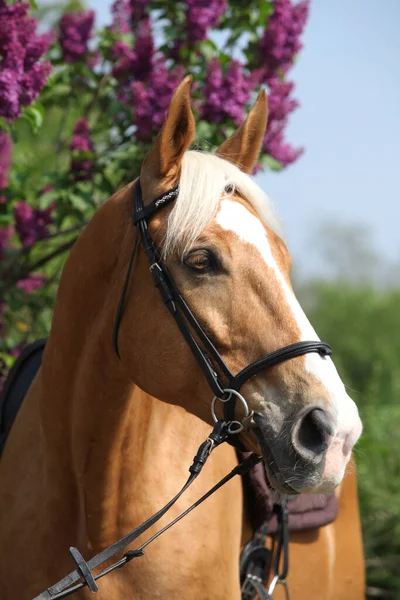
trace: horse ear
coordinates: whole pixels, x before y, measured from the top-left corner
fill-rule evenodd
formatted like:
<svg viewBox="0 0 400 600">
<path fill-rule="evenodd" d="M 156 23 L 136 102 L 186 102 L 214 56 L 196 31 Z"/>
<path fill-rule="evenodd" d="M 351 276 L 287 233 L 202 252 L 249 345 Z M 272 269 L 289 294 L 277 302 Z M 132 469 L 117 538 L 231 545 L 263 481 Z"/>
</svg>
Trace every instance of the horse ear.
<svg viewBox="0 0 400 600">
<path fill-rule="evenodd" d="M 190 103 L 190 90 L 192 82 L 192 76 L 187 76 L 180 84 L 172 96 L 165 121 L 150 150 L 146 156 L 142 165 L 140 178 L 145 205 L 166 189 L 175 185 L 179 175 L 180 165 L 183 155 L 193 141 L 195 133 L 195 122 Z"/>
<path fill-rule="evenodd" d="M 251 173 L 258 158 L 262 145 L 268 118 L 268 107 L 267 98 L 265 90 L 261 90 L 253 107 L 244 123 L 220 146 L 216 152 L 217 155 L 235 164 L 242 170 L 247 173 Z"/>
</svg>

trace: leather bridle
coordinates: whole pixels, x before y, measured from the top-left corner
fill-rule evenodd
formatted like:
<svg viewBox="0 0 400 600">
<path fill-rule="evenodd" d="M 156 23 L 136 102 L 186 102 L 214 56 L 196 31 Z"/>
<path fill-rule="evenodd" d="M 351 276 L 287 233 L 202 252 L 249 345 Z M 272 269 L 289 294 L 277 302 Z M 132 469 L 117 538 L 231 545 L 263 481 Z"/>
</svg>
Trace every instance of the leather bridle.
<svg viewBox="0 0 400 600">
<path fill-rule="evenodd" d="M 178 196 L 180 186 L 176 186 L 159 196 L 148 205 L 144 207 L 140 182 L 139 178 L 134 187 L 134 205 L 133 222 L 136 227 L 136 237 L 115 319 L 113 333 L 113 344 L 116 354 L 120 357 L 118 346 L 118 333 L 135 256 L 140 240 L 148 259 L 154 284 L 158 290 L 166 307 L 173 318 L 190 348 L 208 383 L 214 396 L 212 404 L 212 415 L 215 422 L 218 420 L 215 414 L 215 402 L 220 399 L 223 403 L 225 421 L 231 424 L 229 432 L 231 436 L 239 433 L 243 428 L 242 423 L 235 420 L 235 402 L 239 397 L 245 409 L 245 419 L 249 419 L 251 415 L 244 398 L 239 392 L 244 383 L 260 372 L 293 358 L 315 351 L 324 357 L 333 354 L 329 344 L 318 341 L 302 341 L 281 348 L 264 356 L 248 365 L 235 375 L 230 370 L 216 348 L 199 323 L 179 291 L 165 265 L 148 229 L 148 221 L 157 211 L 173 202 Z M 233 445 L 240 446 L 236 441 Z"/>
<path fill-rule="evenodd" d="M 76 566 L 75 570 L 32 600 L 60 600 L 85 587 L 96 593 L 98 589 L 96 581 L 135 558 L 143 556 L 145 547 L 199 505 L 236 475 L 243 475 L 263 459 L 252 453 L 199 499 L 171 522 L 153 535 L 138 548 L 124 553 L 123 557 L 94 574 L 95 570 L 119 553 L 161 519 L 196 479 L 213 450 L 226 441 L 240 450 L 246 450 L 234 436 L 243 430 L 243 421 L 252 417 L 246 401 L 239 391 L 245 382 L 262 371 L 290 359 L 315 351 L 324 357 L 331 354 L 330 345 L 317 341 L 306 341 L 289 345 L 264 356 L 248 365 L 236 375 L 232 373 L 186 303 L 172 279 L 148 230 L 148 221 L 155 212 L 175 200 L 179 191 L 178 185 L 157 198 L 147 206 L 143 205 L 141 187 L 138 179 L 134 188 L 134 205 L 133 222 L 136 227 L 136 236 L 115 318 L 113 332 L 113 346 L 119 359 L 118 334 L 137 248 L 141 241 L 147 256 L 153 280 L 168 310 L 174 319 L 204 374 L 214 396 L 211 406 L 215 426 L 208 438 L 201 444 L 189 470 L 189 476 L 183 487 L 164 507 L 126 535 L 87 561 L 83 557 L 77 548 L 71 547 L 70 552 Z M 264 598 L 270 598 L 274 588 L 278 583 L 284 585 L 288 599 L 286 579 L 288 548 L 287 512 L 282 509 L 278 516 L 280 533 L 274 578 L 266 595 L 261 594 L 263 581 L 250 574 L 246 582 L 253 582 L 254 589 Z M 235 402 L 237 398 L 241 401 L 245 410 L 245 418 L 241 421 L 235 420 Z M 219 399 L 224 404 L 224 420 L 219 420 L 215 413 L 215 404 Z M 278 570 L 282 550 L 283 554 L 283 570 Z"/>
</svg>

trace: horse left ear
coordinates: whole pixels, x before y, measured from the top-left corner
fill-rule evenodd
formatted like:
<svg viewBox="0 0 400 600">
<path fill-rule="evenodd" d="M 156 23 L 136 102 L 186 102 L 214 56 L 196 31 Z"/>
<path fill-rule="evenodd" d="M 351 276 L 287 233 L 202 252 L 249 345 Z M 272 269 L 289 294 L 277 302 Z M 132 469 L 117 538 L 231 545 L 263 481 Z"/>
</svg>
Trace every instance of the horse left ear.
<svg viewBox="0 0 400 600">
<path fill-rule="evenodd" d="M 254 105 L 251 110 L 245 122 L 220 146 L 216 152 L 217 155 L 237 165 L 243 171 L 247 173 L 252 172 L 258 158 L 262 145 L 267 124 L 268 114 L 268 107 L 267 98 L 265 90 L 261 90 Z"/>
<path fill-rule="evenodd" d="M 144 200 L 145 204 L 164 191 L 175 184 L 179 176 L 180 165 L 184 152 L 188 149 L 194 138 L 195 132 L 195 122 L 190 103 L 190 90 L 192 82 L 192 76 L 187 76 L 178 87 L 172 96 L 165 121 L 150 150 L 146 156 L 142 165 L 140 177 Z"/>
</svg>

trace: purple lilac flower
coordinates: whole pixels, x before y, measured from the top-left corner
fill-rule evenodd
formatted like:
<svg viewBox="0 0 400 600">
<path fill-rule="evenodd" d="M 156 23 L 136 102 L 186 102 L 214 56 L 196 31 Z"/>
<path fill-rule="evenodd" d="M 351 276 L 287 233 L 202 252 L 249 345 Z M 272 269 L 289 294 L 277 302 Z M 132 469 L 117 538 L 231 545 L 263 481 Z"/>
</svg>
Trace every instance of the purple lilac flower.
<svg viewBox="0 0 400 600">
<path fill-rule="evenodd" d="M 131 70 L 135 60 L 135 53 L 129 45 L 121 40 L 117 40 L 111 50 L 111 57 L 115 62 L 112 73 L 116 78 L 120 80 L 126 78 Z"/>
<path fill-rule="evenodd" d="M 4 131 L 0 130 L 0 190 L 8 186 L 8 174 L 11 164 L 11 149 L 12 147 L 10 135 Z"/>
<path fill-rule="evenodd" d="M 295 148 L 284 140 L 284 132 L 287 125 L 287 119 L 279 122 L 274 122 L 267 127 L 267 131 L 264 140 L 263 148 L 265 152 L 279 162 L 285 167 L 295 162 L 304 151 L 304 148 Z"/>
<path fill-rule="evenodd" d="M 289 0 L 275 0 L 274 5 L 274 11 L 269 20 L 263 36 L 259 44 L 259 54 L 262 65 L 265 69 L 265 76 L 266 80 L 278 71 L 285 73 L 292 66 L 293 60 L 302 47 L 300 39 L 302 33 L 308 17 L 309 7 L 309 0 L 303 0 L 294 4 Z"/>
<path fill-rule="evenodd" d="M 112 30 L 122 34 L 131 32 L 132 30 L 136 28 L 136 25 L 141 23 L 146 16 L 146 10 L 150 0 L 115 0 L 112 6 L 112 18 L 113 16 Z"/>
<path fill-rule="evenodd" d="M 295 162 L 302 153 L 303 149 L 296 149 L 284 141 L 284 132 L 286 128 L 289 114 L 297 108 L 299 104 L 297 100 L 289 97 L 294 87 L 293 82 L 286 81 L 282 81 L 276 76 L 272 76 L 268 82 L 269 88 L 268 102 L 269 108 L 269 112 L 268 123 L 263 146 L 264 151 L 278 161 L 285 167 Z"/>
<path fill-rule="evenodd" d="M 21 114 L 21 105 L 27 105 L 33 102 L 43 87 L 52 68 L 49 62 L 39 60 L 47 50 L 52 38 L 51 34 L 36 35 L 37 21 L 27 15 L 30 5 L 26 2 L 20 1 L 12 5 L 7 5 L 5 0 L 0 0 L 0 115 L 10 121 L 14 120 Z"/>
<path fill-rule="evenodd" d="M 134 80 L 146 81 L 153 67 L 153 62 L 155 51 L 153 36 L 149 19 L 144 19 L 139 28 L 136 36 L 134 48 L 132 50 L 124 41 L 117 41 L 112 50 L 112 57 L 117 61 L 113 70 L 113 75 L 118 79 L 123 79 L 125 85 L 130 84 Z"/>
<path fill-rule="evenodd" d="M 187 36 L 189 43 L 191 43 L 206 40 L 208 30 L 214 27 L 218 24 L 221 17 L 227 8 L 227 4 L 226 0 L 186 0 L 186 10 Z"/>
<path fill-rule="evenodd" d="M 44 275 L 40 274 L 31 273 L 26 279 L 21 280 L 17 282 L 16 287 L 24 291 L 25 293 L 30 294 L 39 289 L 44 285 L 46 279 Z"/>
<path fill-rule="evenodd" d="M 244 108 L 250 98 L 251 92 L 256 86 L 256 82 L 253 78 L 246 75 L 240 62 L 236 60 L 231 61 L 224 77 L 222 67 L 218 59 L 214 58 L 208 63 L 204 91 L 205 103 L 201 106 L 200 111 L 201 118 L 214 123 L 221 123 L 230 118 L 235 124 L 240 125 L 244 118 L 245 113 Z"/>
<path fill-rule="evenodd" d="M 146 15 L 147 6 L 149 5 L 150 0 L 130 0 L 131 12 L 131 21 L 133 28 L 138 22 L 139 24 Z"/>
<path fill-rule="evenodd" d="M 92 9 L 88 11 L 70 12 L 65 13 L 62 18 L 59 25 L 60 32 L 59 36 L 59 40 L 62 50 L 64 60 L 69 63 L 75 62 L 83 58 L 86 54 L 88 50 L 88 42 L 92 35 L 92 31 L 95 17 L 95 13 Z"/>
<path fill-rule="evenodd" d="M 43 210 L 39 209 L 34 209 L 24 201 L 21 201 L 16 204 L 14 209 L 15 225 L 16 231 L 23 246 L 28 247 L 32 246 L 37 240 L 43 239 L 48 236 L 48 231 L 47 227 L 52 223 L 52 217 L 51 215 L 55 207 L 54 204 L 47 209 Z"/>
<path fill-rule="evenodd" d="M 122 34 L 128 33 L 131 31 L 131 27 L 130 27 L 132 15 L 132 10 L 130 0 L 116 0 L 113 4 L 111 9 L 113 21 L 112 26 L 112 30 Z"/>
<path fill-rule="evenodd" d="M 72 139 L 70 145 L 71 152 L 76 154 L 73 158 L 71 164 L 71 168 L 76 174 L 76 178 L 81 180 L 89 177 L 91 172 L 93 161 L 90 157 L 85 157 L 83 158 L 79 156 L 80 152 L 94 152 L 94 146 L 90 136 L 90 130 L 86 118 L 82 117 L 75 122 Z"/>
<path fill-rule="evenodd" d="M 268 81 L 269 91 L 268 98 L 269 120 L 272 121 L 278 121 L 284 119 L 299 106 L 299 102 L 295 98 L 289 98 L 294 88 L 294 83 L 289 81 L 282 81 L 276 75 Z"/>
<path fill-rule="evenodd" d="M 175 89 L 183 77 L 183 67 L 177 67 L 171 72 L 167 70 L 164 57 L 160 57 L 155 63 L 146 83 L 139 81 L 134 81 L 131 85 L 130 91 L 131 91 L 134 110 L 134 115 L 133 122 L 136 127 L 136 138 L 141 141 L 148 141 L 152 139 L 154 132 L 159 130 L 165 118 L 166 113 L 170 100 Z"/>
<path fill-rule="evenodd" d="M 0 227 L 0 258 L 1 260 L 4 256 L 4 250 L 8 247 L 8 243 L 12 235 L 13 231 L 12 227 L 11 226 L 7 226 L 5 227 Z"/>
</svg>

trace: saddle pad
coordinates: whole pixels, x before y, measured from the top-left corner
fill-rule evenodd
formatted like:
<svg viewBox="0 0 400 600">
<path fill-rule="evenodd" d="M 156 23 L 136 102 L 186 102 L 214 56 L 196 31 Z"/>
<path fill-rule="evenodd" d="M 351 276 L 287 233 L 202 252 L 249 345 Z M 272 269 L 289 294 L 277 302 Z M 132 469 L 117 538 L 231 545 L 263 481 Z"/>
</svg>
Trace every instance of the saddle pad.
<svg viewBox="0 0 400 600">
<path fill-rule="evenodd" d="M 273 511 L 273 504 L 278 494 L 270 488 L 266 479 L 264 465 L 260 462 L 242 478 L 244 491 L 245 507 L 254 532 L 265 522 L 269 520 L 268 533 L 274 535 L 277 531 L 277 519 Z M 296 496 L 288 496 L 289 531 L 292 532 L 321 527 L 334 521 L 338 512 L 338 503 L 335 493 L 327 494 L 300 494 Z M 239 453 L 241 458 L 247 457 L 249 453 Z"/>
<path fill-rule="evenodd" d="M 0 398 L 0 457 L 4 448 L 7 437 L 20 407 L 27 392 L 41 364 L 43 350 L 45 346 L 46 340 L 42 339 L 34 342 L 26 347 L 23 350 L 10 371 L 4 385 Z"/>
<path fill-rule="evenodd" d="M 46 340 L 42 339 L 30 344 L 24 349 L 11 370 L 5 383 L 0 399 L 0 457 L 6 440 L 19 408 L 41 364 L 42 355 Z M 289 497 L 289 530 L 294 531 L 315 528 L 328 524 L 336 518 L 338 508 L 337 497 L 333 494 L 327 495 L 302 494 L 298 496 Z M 259 463 L 247 474 L 243 478 L 243 483 L 246 507 L 253 530 L 256 531 L 265 521 L 270 520 L 268 532 L 274 534 L 277 529 L 277 521 L 272 509 L 276 493 L 268 486 L 263 465 Z M 241 459 L 249 455 L 245 453 L 238 453 Z"/>
</svg>

